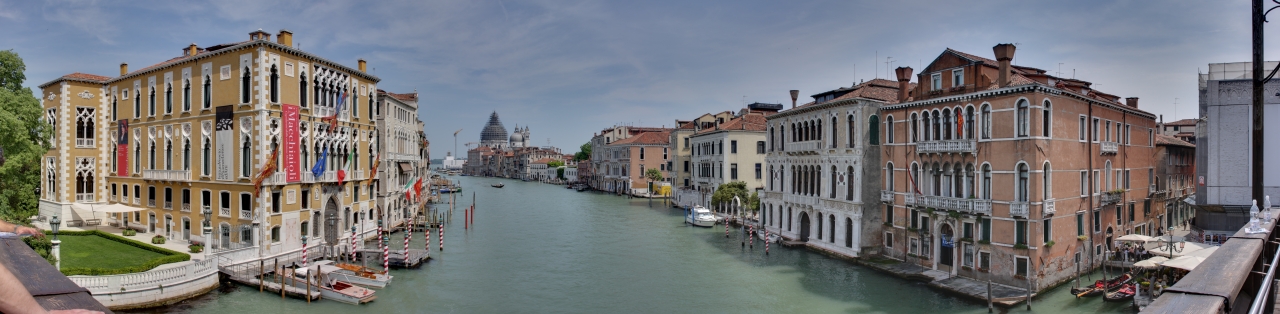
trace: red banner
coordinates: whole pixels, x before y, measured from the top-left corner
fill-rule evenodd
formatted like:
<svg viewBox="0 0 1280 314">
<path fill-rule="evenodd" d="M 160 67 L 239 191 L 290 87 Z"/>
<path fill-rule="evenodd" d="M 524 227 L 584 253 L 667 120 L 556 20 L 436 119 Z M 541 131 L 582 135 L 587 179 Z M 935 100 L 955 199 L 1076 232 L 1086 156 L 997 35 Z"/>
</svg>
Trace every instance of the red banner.
<svg viewBox="0 0 1280 314">
<path fill-rule="evenodd" d="M 125 177 L 129 176 L 128 167 L 129 133 L 128 120 L 118 120 L 118 127 L 117 152 L 117 175 L 120 176 Z"/>
<path fill-rule="evenodd" d="M 284 104 L 282 112 L 283 128 L 282 132 L 284 157 L 284 167 L 287 182 L 296 182 L 301 181 L 299 153 L 299 107 L 295 105 Z"/>
</svg>

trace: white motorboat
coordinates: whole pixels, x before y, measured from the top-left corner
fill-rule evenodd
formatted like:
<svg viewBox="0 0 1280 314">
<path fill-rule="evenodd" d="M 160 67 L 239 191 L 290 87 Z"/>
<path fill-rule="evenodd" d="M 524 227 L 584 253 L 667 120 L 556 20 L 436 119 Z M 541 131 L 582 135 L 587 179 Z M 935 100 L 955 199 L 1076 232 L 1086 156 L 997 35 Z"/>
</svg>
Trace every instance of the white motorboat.
<svg viewBox="0 0 1280 314">
<path fill-rule="evenodd" d="M 317 270 L 320 270 L 310 278 L 312 288 L 320 291 L 323 298 L 349 304 L 358 305 L 376 300 L 375 292 L 371 289 L 358 286 L 348 282 L 336 279 L 337 275 L 342 269 L 332 265 L 314 265 L 307 268 L 294 268 L 292 272 L 297 280 L 288 280 L 293 286 L 301 288 L 307 287 L 307 275 Z"/>
<path fill-rule="evenodd" d="M 340 269 L 329 275 L 335 279 L 370 288 L 385 288 L 391 281 L 394 278 L 385 271 L 379 271 L 362 266 L 345 263 L 333 263 L 332 261 L 323 260 L 314 262 L 317 265 L 331 265 Z"/>
<path fill-rule="evenodd" d="M 718 219 L 711 213 L 711 211 L 701 206 L 695 206 L 687 212 L 686 222 L 695 226 L 708 227 L 713 227 Z"/>
<path fill-rule="evenodd" d="M 779 236 L 775 233 L 769 233 L 767 239 L 766 236 L 766 232 L 763 230 L 756 230 L 756 234 L 759 239 L 764 241 L 767 242 L 772 242 L 777 243 L 779 240 Z"/>
</svg>

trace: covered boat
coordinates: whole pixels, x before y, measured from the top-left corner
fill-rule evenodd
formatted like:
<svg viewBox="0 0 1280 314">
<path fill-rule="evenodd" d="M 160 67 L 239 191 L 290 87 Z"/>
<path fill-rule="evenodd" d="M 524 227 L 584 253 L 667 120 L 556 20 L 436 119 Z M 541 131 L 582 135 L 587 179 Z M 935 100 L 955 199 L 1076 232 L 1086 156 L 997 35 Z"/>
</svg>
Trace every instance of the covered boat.
<svg viewBox="0 0 1280 314">
<path fill-rule="evenodd" d="M 336 274 L 342 269 L 332 265 L 316 265 L 305 268 L 298 268 L 293 270 L 293 274 L 297 280 L 290 280 L 286 281 L 299 288 L 304 288 L 308 286 L 307 281 L 310 277 L 310 285 L 319 290 L 323 298 L 349 304 L 358 305 L 371 302 L 377 298 L 373 290 L 357 286 L 349 282 L 338 280 Z M 308 273 L 313 275 L 308 277 Z"/>
<path fill-rule="evenodd" d="M 711 213 L 711 211 L 701 206 L 695 206 L 690 209 L 686 218 L 686 222 L 695 226 L 708 227 L 713 227 L 717 219 Z"/>
<path fill-rule="evenodd" d="M 391 281 L 394 278 L 385 271 L 380 271 L 368 268 L 363 266 L 346 263 L 334 263 L 330 261 L 316 261 L 316 265 L 329 265 L 339 268 L 331 276 L 338 280 L 347 282 L 365 287 L 374 288 L 385 288 Z"/>
</svg>

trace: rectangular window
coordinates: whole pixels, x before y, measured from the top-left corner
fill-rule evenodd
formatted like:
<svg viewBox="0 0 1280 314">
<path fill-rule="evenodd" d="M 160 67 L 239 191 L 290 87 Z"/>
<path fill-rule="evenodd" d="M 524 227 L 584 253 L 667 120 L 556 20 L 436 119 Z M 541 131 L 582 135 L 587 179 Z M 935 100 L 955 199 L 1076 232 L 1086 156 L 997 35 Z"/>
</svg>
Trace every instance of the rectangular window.
<svg viewBox="0 0 1280 314">
<path fill-rule="evenodd" d="M 983 241 L 991 241 L 991 219 L 983 217 L 981 221 L 981 234 L 982 236 L 980 240 Z"/>
<path fill-rule="evenodd" d="M 1093 233 L 1097 233 L 1101 231 L 1100 224 L 1100 211 L 1094 209 L 1093 214 Z"/>
<path fill-rule="evenodd" d="M 885 213 L 885 219 L 884 221 L 889 223 L 892 224 L 894 223 L 894 211 L 891 204 L 887 204 L 886 206 Z"/>
<path fill-rule="evenodd" d="M 1149 146 L 1154 146 L 1154 134 L 1152 129 L 1150 129 L 1148 130 L 1149 142 Z"/>
<path fill-rule="evenodd" d="M 1090 136 L 1092 142 L 1098 142 L 1099 125 L 1100 121 L 1098 118 L 1093 118 L 1092 123 L 1092 132 Z"/>
<path fill-rule="evenodd" d="M 959 87 L 964 85 L 964 69 L 956 69 L 952 71 L 952 78 L 953 76 L 952 85 L 954 87 Z"/>
<path fill-rule="evenodd" d="M 686 160 L 684 161 L 683 162 L 683 172 L 687 173 L 691 170 L 689 170 L 690 166 L 690 161 Z"/>
<path fill-rule="evenodd" d="M 1077 236 L 1081 236 L 1085 235 L 1084 222 L 1084 214 L 1082 213 L 1077 213 L 1076 216 L 1077 232 Z"/>
<path fill-rule="evenodd" d="M 1015 221 L 1015 244 L 1020 244 L 1027 245 L 1027 222 L 1022 220 L 1018 220 L 1020 221 Z"/>
<path fill-rule="evenodd" d="M 765 142 L 763 141 L 758 141 L 756 146 L 757 154 L 764 154 L 765 152 Z"/>
<path fill-rule="evenodd" d="M 979 257 L 979 268 L 985 270 L 989 270 L 990 268 L 990 253 L 988 252 L 980 252 Z"/>
<path fill-rule="evenodd" d="M 1126 124 L 1124 130 L 1124 139 L 1125 145 L 1130 145 L 1131 143 L 1131 126 L 1130 124 Z"/>
<path fill-rule="evenodd" d="M 933 73 L 931 76 L 931 90 L 935 91 L 943 89 L 942 88 L 942 84 L 941 73 Z"/>
<path fill-rule="evenodd" d="M 963 257 L 962 262 L 964 267 L 974 267 L 974 245 L 970 244 L 964 244 Z"/>
<path fill-rule="evenodd" d="M 640 147 L 639 150 L 639 160 L 644 160 L 645 153 L 644 148 L 645 147 Z"/>
<path fill-rule="evenodd" d="M 1101 183 L 1102 183 L 1099 170 L 1095 170 L 1093 171 L 1094 183 L 1094 189 L 1093 194 L 1097 194 L 1100 193 L 1101 189 Z"/>
<path fill-rule="evenodd" d="M 1079 183 L 1080 191 L 1080 195 L 1083 196 L 1087 195 L 1087 180 L 1088 182 L 1087 175 L 1087 171 L 1082 170 L 1079 177 L 1080 179 Z"/>
<path fill-rule="evenodd" d="M 1051 219 L 1044 219 L 1042 223 L 1043 243 L 1047 243 L 1053 240 L 1052 237 L 1052 223 Z"/>
<path fill-rule="evenodd" d="M 762 179 L 762 164 L 757 162 L 754 166 L 755 179 L 759 180 Z"/>
<path fill-rule="evenodd" d="M 1027 275 L 1029 266 L 1027 257 L 1015 257 L 1016 271 L 1015 275 L 1026 277 Z"/>
<path fill-rule="evenodd" d="M 1130 189 L 1130 170 L 1126 169 L 1124 172 L 1123 176 L 1124 182 L 1124 186 L 1125 190 Z"/>
<path fill-rule="evenodd" d="M 272 204 L 272 213 L 279 213 L 283 210 L 281 205 L 282 201 L 281 193 L 278 191 L 273 191 L 271 195 L 272 199 L 271 198 Z M 354 194 L 358 196 L 358 193 Z"/>
<path fill-rule="evenodd" d="M 731 153 L 733 154 L 737 154 L 737 146 L 738 148 L 737 141 L 735 140 L 731 140 Z"/>
<path fill-rule="evenodd" d="M 919 227 L 918 223 L 919 217 L 919 213 L 917 210 L 913 209 L 911 211 L 911 215 L 910 228 L 913 229 L 918 229 Z"/>
<path fill-rule="evenodd" d="M 893 233 L 887 232 L 886 231 L 884 239 L 885 243 L 884 242 L 885 247 L 889 248 L 893 248 Z"/>
<path fill-rule="evenodd" d="M 1086 139 L 1086 120 L 1085 116 L 1081 115 L 1083 116 L 1079 116 L 1078 127 L 1078 132 L 1079 140 L 1081 141 L 1085 141 Z"/>
<path fill-rule="evenodd" d="M 731 166 L 731 171 L 730 175 L 732 180 L 737 180 L 738 176 L 738 164 L 736 163 L 732 163 Z"/>
<path fill-rule="evenodd" d="M 1105 138 L 1104 141 L 1111 141 L 1111 125 L 1109 120 L 1108 120 L 1104 122 L 1104 127 L 1105 131 L 1104 134 Z"/>
<path fill-rule="evenodd" d="M 241 219 L 250 217 L 245 217 L 245 213 L 251 212 L 252 208 L 252 202 L 250 194 L 240 194 L 240 203 Z"/>
<path fill-rule="evenodd" d="M 220 209 L 224 211 L 229 211 L 231 207 L 231 196 L 229 192 L 220 192 Z"/>
<path fill-rule="evenodd" d="M 310 190 L 308 189 L 303 189 L 301 192 L 301 198 L 300 200 L 301 208 L 306 209 L 308 209 L 311 200 L 310 195 Z"/>
<path fill-rule="evenodd" d="M 962 237 L 965 238 L 972 239 L 974 235 L 973 233 L 973 229 L 974 225 L 972 222 L 966 222 L 963 224 Z"/>
</svg>

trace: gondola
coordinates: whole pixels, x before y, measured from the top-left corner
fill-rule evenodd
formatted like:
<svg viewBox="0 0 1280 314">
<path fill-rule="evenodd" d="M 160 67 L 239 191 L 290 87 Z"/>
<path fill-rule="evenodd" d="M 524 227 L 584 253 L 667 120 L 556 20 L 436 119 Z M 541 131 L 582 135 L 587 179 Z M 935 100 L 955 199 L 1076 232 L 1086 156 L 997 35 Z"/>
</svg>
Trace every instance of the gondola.
<svg viewBox="0 0 1280 314">
<path fill-rule="evenodd" d="M 502 183 L 495 183 L 497 184 L 492 184 L 491 187 L 498 188 L 503 188 L 504 186 L 504 184 Z"/>
<path fill-rule="evenodd" d="M 1136 286 L 1131 283 L 1127 283 L 1122 286 L 1118 289 L 1112 292 L 1108 292 L 1104 297 L 1104 301 L 1115 302 L 1119 302 L 1131 300 L 1134 296 L 1136 292 Z"/>
<path fill-rule="evenodd" d="M 1119 276 L 1108 281 L 1104 284 L 1104 280 L 1097 280 L 1094 285 L 1090 286 L 1075 288 L 1071 288 L 1071 293 L 1079 297 L 1084 297 L 1095 296 L 1118 289 L 1132 280 L 1132 276 L 1126 273 Z"/>
</svg>

